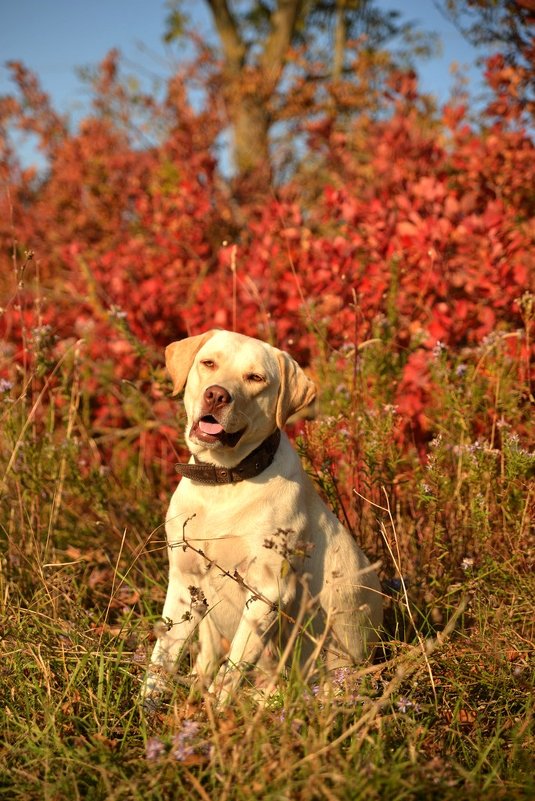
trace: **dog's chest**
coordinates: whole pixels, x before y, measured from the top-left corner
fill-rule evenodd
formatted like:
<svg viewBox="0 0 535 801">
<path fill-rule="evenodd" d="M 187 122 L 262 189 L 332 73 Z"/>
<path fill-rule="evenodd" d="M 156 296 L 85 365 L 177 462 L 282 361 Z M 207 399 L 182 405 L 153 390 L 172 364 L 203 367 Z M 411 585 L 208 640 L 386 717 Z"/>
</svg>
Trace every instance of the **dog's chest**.
<svg viewBox="0 0 535 801">
<path fill-rule="evenodd" d="M 244 538 L 228 535 L 224 535 L 216 539 L 193 538 L 187 539 L 183 543 L 172 545 L 170 551 L 170 559 L 174 567 L 178 569 L 183 575 L 198 578 L 209 577 L 211 582 L 215 580 L 217 576 L 233 575 L 237 572 L 240 576 L 246 574 L 251 563 L 255 558 L 249 543 Z"/>
<path fill-rule="evenodd" d="M 182 575 L 182 581 L 219 587 L 223 577 L 232 581 L 243 579 L 256 587 L 265 582 L 277 581 L 284 569 L 283 561 L 293 558 L 296 543 L 302 536 L 305 526 L 305 516 L 294 496 L 298 487 L 295 482 L 280 480 L 265 483 L 245 482 L 237 485 L 216 487 L 201 487 L 183 479 L 172 497 L 167 516 L 166 528 L 171 566 Z"/>
</svg>

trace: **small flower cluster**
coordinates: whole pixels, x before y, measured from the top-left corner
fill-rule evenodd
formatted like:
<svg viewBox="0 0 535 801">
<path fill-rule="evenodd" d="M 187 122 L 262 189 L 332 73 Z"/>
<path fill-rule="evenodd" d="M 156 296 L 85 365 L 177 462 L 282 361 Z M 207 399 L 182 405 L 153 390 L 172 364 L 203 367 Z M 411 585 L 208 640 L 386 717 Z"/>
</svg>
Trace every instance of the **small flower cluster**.
<svg viewBox="0 0 535 801">
<path fill-rule="evenodd" d="M 441 341 L 438 339 L 433 348 L 432 354 L 435 359 L 440 358 L 447 350 L 447 346 Z"/>
<path fill-rule="evenodd" d="M 59 339 L 54 333 L 51 326 L 47 324 L 43 325 L 37 326 L 31 331 L 33 345 L 36 351 L 47 350 L 53 347 Z"/>
<path fill-rule="evenodd" d="M 416 703 L 409 699 L 404 697 L 400 697 L 395 703 L 396 708 L 400 713 L 405 714 L 409 711 L 412 710 L 417 713 L 421 711 L 420 706 Z"/>
<path fill-rule="evenodd" d="M 127 312 L 117 306 L 112 304 L 109 309 L 108 313 L 110 318 L 119 321 L 127 319 Z"/>
<path fill-rule="evenodd" d="M 152 737 L 147 741 L 145 754 L 147 760 L 156 760 L 168 754 L 173 759 L 178 762 L 187 762 L 193 759 L 209 759 L 212 753 L 212 745 L 205 741 L 199 741 L 199 737 L 201 726 L 199 722 L 187 719 L 182 722 L 181 729 L 173 736 L 170 746 L 166 745 L 159 737 Z"/>
<path fill-rule="evenodd" d="M 155 760 L 163 756 L 166 752 L 166 747 L 164 743 L 157 737 L 152 737 L 147 741 L 146 746 L 146 750 L 145 754 L 147 760 Z"/>
<path fill-rule="evenodd" d="M 13 382 L 10 381 L 4 378 L 0 378 L 0 394 L 8 393 L 13 387 L 14 386 Z"/>
</svg>

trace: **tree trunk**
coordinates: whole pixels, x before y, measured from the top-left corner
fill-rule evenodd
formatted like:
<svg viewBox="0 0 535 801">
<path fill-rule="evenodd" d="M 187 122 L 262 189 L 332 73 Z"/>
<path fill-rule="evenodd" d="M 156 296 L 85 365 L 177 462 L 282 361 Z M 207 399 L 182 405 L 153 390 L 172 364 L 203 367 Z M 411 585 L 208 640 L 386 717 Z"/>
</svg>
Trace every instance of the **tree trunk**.
<svg viewBox="0 0 535 801">
<path fill-rule="evenodd" d="M 336 81 L 340 80 L 343 74 L 345 56 L 347 41 L 347 27 L 346 14 L 347 0 L 337 0 L 336 4 L 333 54 L 332 69 L 332 79 Z"/>
<path fill-rule="evenodd" d="M 269 147 L 269 129 L 271 123 L 266 105 L 262 98 L 246 97 L 239 100 L 229 111 L 233 126 L 233 142 L 235 167 L 239 178 L 251 177 L 255 174 L 260 184 L 269 184 L 271 180 L 271 159 Z"/>
<path fill-rule="evenodd" d="M 221 43 L 224 59 L 225 89 L 225 102 L 229 119 L 233 129 L 233 152 L 237 182 L 249 188 L 265 189 L 271 184 L 272 170 L 269 143 L 269 133 L 272 121 L 269 108 L 269 104 L 277 87 L 292 40 L 303 0 L 279 0 L 270 18 L 269 32 L 262 43 L 262 50 L 256 64 L 247 64 L 248 47 L 244 41 L 236 20 L 229 8 L 227 0 L 208 0 Z"/>
</svg>

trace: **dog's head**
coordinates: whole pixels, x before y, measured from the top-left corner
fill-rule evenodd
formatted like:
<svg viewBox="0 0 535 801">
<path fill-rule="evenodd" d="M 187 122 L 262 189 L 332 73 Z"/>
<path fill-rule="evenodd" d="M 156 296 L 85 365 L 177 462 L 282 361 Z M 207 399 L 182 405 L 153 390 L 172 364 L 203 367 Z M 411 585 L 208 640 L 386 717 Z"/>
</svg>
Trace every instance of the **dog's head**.
<svg viewBox="0 0 535 801">
<path fill-rule="evenodd" d="M 166 364 L 173 381 L 175 395 L 185 387 L 184 403 L 187 415 L 186 441 L 191 451 L 202 459 L 205 451 L 205 460 L 230 466 L 235 465 L 272 433 L 277 427 L 282 428 L 288 417 L 312 402 L 316 394 L 316 387 L 290 355 L 256 339 L 230 332 L 214 330 L 170 344 L 166 349 Z"/>
</svg>

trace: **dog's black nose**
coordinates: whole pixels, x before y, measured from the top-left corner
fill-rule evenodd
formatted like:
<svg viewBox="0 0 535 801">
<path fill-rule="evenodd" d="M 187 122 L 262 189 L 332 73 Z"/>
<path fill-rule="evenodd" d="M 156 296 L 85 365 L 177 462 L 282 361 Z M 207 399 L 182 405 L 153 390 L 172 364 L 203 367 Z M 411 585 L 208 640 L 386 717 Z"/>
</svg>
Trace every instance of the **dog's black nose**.
<svg viewBox="0 0 535 801">
<path fill-rule="evenodd" d="M 220 407 L 231 403 L 232 397 L 226 389 L 218 385 L 212 385 L 207 388 L 204 393 L 204 401 L 207 408 L 214 410 Z"/>
</svg>

